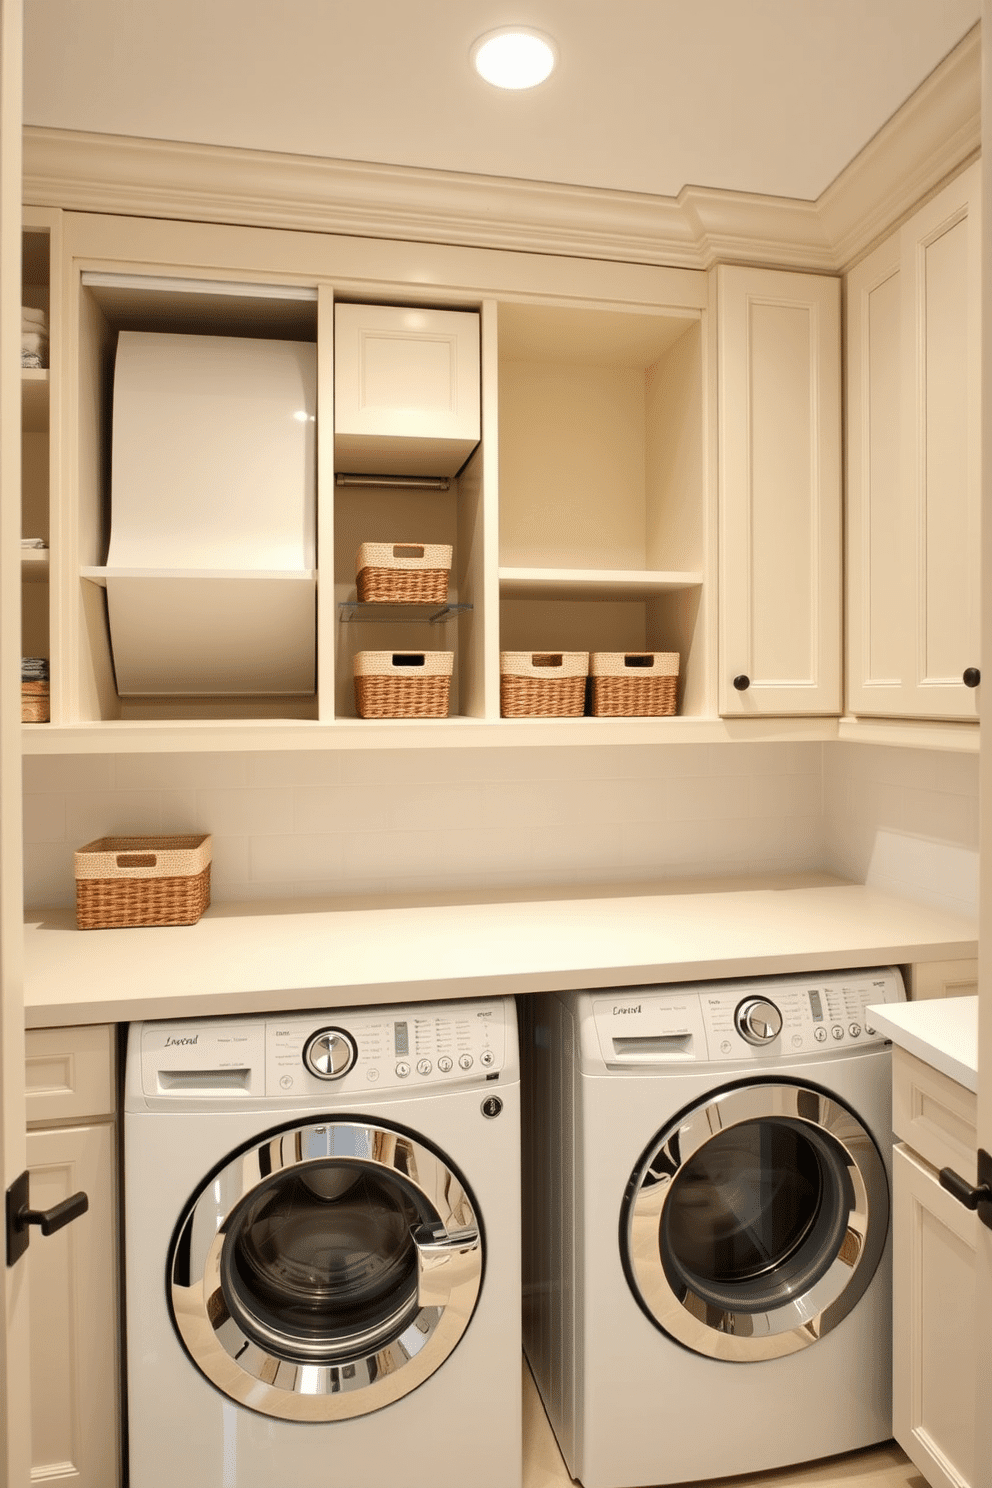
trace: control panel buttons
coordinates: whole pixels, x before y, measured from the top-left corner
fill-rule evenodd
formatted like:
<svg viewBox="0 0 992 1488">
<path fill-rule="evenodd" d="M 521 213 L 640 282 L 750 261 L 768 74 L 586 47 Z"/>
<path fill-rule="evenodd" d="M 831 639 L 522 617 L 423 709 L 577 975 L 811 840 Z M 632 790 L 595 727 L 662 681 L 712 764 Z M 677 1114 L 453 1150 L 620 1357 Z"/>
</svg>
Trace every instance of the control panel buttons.
<svg viewBox="0 0 992 1488">
<path fill-rule="evenodd" d="M 418 1062 L 417 1067 L 418 1073 L 425 1076 L 430 1074 L 432 1070 L 432 1064 L 430 1059 L 422 1058 Z"/>
<path fill-rule="evenodd" d="M 447 1055 L 443 1055 L 438 1058 L 437 1065 L 439 1072 L 444 1073 L 450 1072 L 453 1067 L 453 1061 L 451 1057 Z"/>
<path fill-rule="evenodd" d="M 461 1069 L 467 1071 L 473 1066 L 474 1060 L 472 1055 L 468 1053 L 464 1053 L 459 1056 L 458 1062 Z"/>
<path fill-rule="evenodd" d="M 766 998 L 755 996 L 743 1000 L 735 1010 L 735 1024 L 740 1035 L 749 1043 L 756 1046 L 767 1044 L 774 1040 L 781 1032 L 783 1021 L 781 1012 L 775 1004 Z"/>
<path fill-rule="evenodd" d="M 828 1036 L 825 1027 L 819 1026 L 814 1031 L 814 1037 L 818 1043 L 822 1043 L 826 1041 Z"/>
<path fill-rule="evenodd" d="M 844 1028 L 840 1025 L 836 1024 L 831 1027 L 831 1035 L 836 1040 L 841 1040 L 844 1036 Z"/>
<path fill-rule="evenodd" d="M 409 1076 L 411 1072 L 411 1065 L 406 1061 L 401 1060 L 396 1063 L 395 1070 L 396 1075 L 400 1078 L 405 1078 Z"/>
<path fill-rule="evenodd" d="M 326 1028 L 313 1033 L 305 1043 L 302 1056 L 305 1068 L 313 1075 L 322 1080 L 336 1080 L 344 1076 L 353 1066 L 357 1057 L 357 1048 L 351 1035 L 341 1029 Z"/>
<path fill-rule="evenodd" d="M 480 1064 L 487 1068 L 491 1067 L 495 1061 L 495 1055 L 491 1050 L 487 1049 L 480 1054 Z"/>
<path fill-rule="evenodd" d="M 860 1036 L 862 1032 L 861 1025 L 856 1022 L 852 1022 L 849 1027 L 849 1032 L 852 1037 L 856 1038 Z"/>
</svg>

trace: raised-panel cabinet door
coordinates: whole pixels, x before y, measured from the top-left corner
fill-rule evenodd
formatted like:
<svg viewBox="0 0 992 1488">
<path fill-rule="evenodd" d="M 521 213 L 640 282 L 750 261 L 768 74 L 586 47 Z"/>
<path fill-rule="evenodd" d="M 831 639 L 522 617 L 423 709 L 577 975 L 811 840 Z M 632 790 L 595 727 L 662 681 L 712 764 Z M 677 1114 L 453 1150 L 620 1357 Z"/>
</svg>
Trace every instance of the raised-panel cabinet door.
<svg viewBox="0 0 992 1488">
<path fill-rule="evenodd" d="M 974 1317 L 978 1219 L 940 1186 L 935 1172 L 901 1145 L 894 1150 L 893 1265 L 893 1434 L 933 1488 L 979 1488 L 975 1468 L 976 1372 Z"/>
<path fill-rule="evenodd" d="M 82 1189 L 89 1196 L 89 1211 L 59 1232 L 31 1246 L 28 1257 L 31 1284 L 32 1482 L 50 1484 L 71 1483 L 77 1488 L 111 1488 L 120 1481 L 117 1338 L 118 1322 L 115 1230 L 114 1127 L 107 1123 L 28 1132 L 28 1155 L 32 1205 L 47 1210 Z"/>
<path fill-rule="evenodd" d="M 972 166 L 914 216 L 902 229 L 902 296 L 906 344 L 904 395 L 905 484 L 912 524 L 910 553 L 914 566 L 916 605 L 909 629 L 912 651 L 905 698 L 914 716 L 977 718 L 977 692 L 962 681 L 968 668 L 979 668 L 979 578 L 980 262 L 979 166 Z"/>
<path fill-rule="evenodd" d="M 848 708 L 856 714 L 916 718 L 973 719 L 979 714 L 976 678 L 980 670 L 979 597 L 980 242 L 978 166 L 963 173 L 850 272 L 847 283 L 848 537 L 847 544 Z"/>
<path fill-rule="evenodd" d="M 841 706 L 841 536 L 840 281 L 833 277 L 722 266 L 717 272 L 717 303 L 720 530 L 720 712 L 732 716 L 837 714 Z"/>
</svg>

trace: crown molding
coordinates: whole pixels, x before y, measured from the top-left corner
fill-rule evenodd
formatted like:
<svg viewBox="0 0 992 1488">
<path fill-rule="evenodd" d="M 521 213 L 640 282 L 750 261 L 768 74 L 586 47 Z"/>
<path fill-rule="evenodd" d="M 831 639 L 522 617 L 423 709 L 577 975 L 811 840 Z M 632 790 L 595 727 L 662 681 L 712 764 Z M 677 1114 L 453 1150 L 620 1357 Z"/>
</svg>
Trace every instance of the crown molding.
<svg viewBox="0 0 992 1488">
<path fill-rule="evenodd" d="M 702 269 L 719 262 L 740 261 L 777 267 L 839 272 L 861 255 L 920 200 L 971 159 L 980 147 L 981 41 L 977 25 L 815 203 L 687 185 L 676 198 L 184 143 L 30 127 L 24 130 L 24 201 L 69 210 L 279 228 Z"/>
<path fill-rule="evenodd" d="M 981 146 L 981 24 L 973 28 L 819 198 L 817 205 L 826 236 L 833 246 L 838 268 L 847 269 L 952 175 L 957 173 L 979 153 Z"/>
</svg>

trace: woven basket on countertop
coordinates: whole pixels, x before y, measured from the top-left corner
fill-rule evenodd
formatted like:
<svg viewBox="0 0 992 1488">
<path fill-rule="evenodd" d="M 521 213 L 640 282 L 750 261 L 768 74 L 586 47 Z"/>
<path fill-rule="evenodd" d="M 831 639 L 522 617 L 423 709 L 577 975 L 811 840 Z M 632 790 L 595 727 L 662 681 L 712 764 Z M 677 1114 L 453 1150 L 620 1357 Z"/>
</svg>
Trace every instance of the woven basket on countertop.
<svg viewBox="0 0 992 1488">
<path fill-rule="evenodd" d="M 670 716 L 676 713 L 679 664 L 679 653 L 628 652 L 624 653 L 591 653 L 590 672 L 592 680 L 592 712 L 594 716 L 626 717 L 639 716 Z"/>
<path fill-rule="evenodd" d="M 358 551 L 356 566 L 358 601 L 365 602 L 434 604 L 447 602 L 449 574 L 453 551 L 451 545 L 406 543 L 362 543 Z"/>
<path fill-rule="evenodd" d="M 454 655 L 453 651 L 395 652 L 364 651 L 356 654 L 354 660 L 355 699 L 358 716 L 364 718 L 438 718 L 448 716 L 450 687 Z"/>
<path fill-rule="evenodd" d="M 502 652 L 500 659 L 500 691 L 501 713 L 503 717 L 566 717 L 583 716 L 586 679 L 589 663 L 589 652 Z"/>
<path fill-rule="evenodd" d="M 208 834 L 173 836 L 109 836 L 86 844 L 74 854 L 76 886 L 76 920 L 78 929 L 187 925 L 196 923 L 210 903 L 210 869 L 213 841 Z"/>
</svg>

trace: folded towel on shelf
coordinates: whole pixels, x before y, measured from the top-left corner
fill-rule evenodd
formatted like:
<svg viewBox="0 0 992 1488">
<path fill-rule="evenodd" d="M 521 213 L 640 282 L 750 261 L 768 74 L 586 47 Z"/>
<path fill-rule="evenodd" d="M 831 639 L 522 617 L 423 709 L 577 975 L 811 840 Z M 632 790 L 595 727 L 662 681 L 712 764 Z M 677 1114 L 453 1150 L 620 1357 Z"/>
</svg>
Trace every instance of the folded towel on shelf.
<svg viewBox="0 0 992 1488">
<path fill-rule="evenodd" d="M 21 338 L 21 349 L 41 353 L 48 349 L 48 337 L 47 333 L 36 328 L 22 329 Z"/>
<path fill-rule="evenodd" d="M 39 353 L 29 351 L 22 349 L 21 356 L 21 367 L 31 369 L 43 369 L 46 364 Z"/>
<path fill-rule="evenodd" d="M 49 659 L 44 657 L 22 657 L 21 669 L 22 673 L 22 681 L 45 680 L 49 678 Z"/>
<path fill-rule="evenodd" d="M 45 539 L 40 537 L 22 537 L 20 540 L 21 547 L 31 549 L 46 549 L 48 545 Z"/>
</svg>

